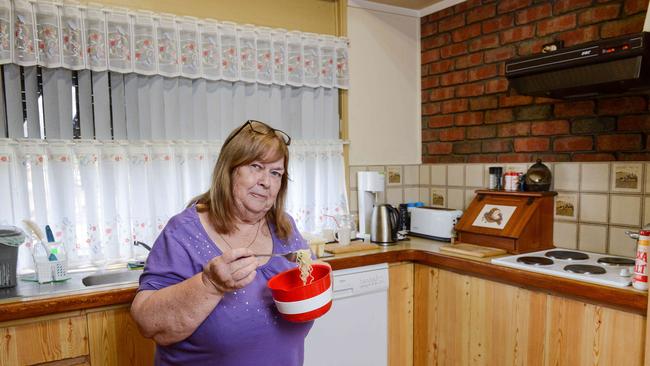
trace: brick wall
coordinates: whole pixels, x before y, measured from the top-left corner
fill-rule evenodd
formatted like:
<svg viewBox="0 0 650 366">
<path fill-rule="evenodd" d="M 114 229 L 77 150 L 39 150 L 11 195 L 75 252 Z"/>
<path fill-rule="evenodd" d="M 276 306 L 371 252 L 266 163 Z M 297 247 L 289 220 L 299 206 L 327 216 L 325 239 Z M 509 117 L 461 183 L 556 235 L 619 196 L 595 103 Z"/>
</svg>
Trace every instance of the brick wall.
<svg viewBox="0 0 650 366">
<path fill-rule="evenodd" d="M 562 39 L 565 46 L 642 31 L 648 0 L 561 0 L 549 1 L 527 0 L 470 0 L 421 18 L 422 118 L 422 163 L 530 162 L 539 157 L 547 161 L 650 160 L 650 94 L 609 96 L 591 99 L 563 100 L 518 95 L 508 88 L 508 82 L 504 75 L 504 61 L 511 58 L 540 52 L 541 45 Z"/>
</svg>

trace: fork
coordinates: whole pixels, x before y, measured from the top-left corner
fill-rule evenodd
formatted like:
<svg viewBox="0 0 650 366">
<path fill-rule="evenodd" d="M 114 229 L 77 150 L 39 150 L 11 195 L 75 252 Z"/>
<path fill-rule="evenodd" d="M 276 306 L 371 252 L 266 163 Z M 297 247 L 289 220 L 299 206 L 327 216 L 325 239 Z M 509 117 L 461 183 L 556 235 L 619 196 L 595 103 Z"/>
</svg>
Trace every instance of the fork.
<svg viewBox="0 0 650 366">
<path fill-rule="evenodd" d="M 292 262 L 296 262 L 297 256 L 297 251 L 293 251 L 286 253 L 282 254 L 278 253 L 268 254 L 257 254 L 254 256 L 261 257 L 283 257 L 289 261 Z"/>
</svg>

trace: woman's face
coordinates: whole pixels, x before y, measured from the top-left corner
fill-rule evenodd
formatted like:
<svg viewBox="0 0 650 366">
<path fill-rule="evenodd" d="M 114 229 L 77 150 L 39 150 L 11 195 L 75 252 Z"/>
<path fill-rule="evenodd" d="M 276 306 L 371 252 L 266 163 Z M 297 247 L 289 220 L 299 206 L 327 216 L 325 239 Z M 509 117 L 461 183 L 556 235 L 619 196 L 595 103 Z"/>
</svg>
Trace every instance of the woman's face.
<svg viewBox="0 0 650 366">
<path fill-rule="evenodd" d="M 284 158 L 271 162 L 254 161 L 246 165 L 241 166 L 235 169 L 233 176 L 233 192 L 235 205 L 238 211 L 242 215 L 241 219 L 249 219 L 258 220 L 267 213 L 273 206 L 281 186 L 282 177 L 285 173 L 284 168 Z"/>
</svg>

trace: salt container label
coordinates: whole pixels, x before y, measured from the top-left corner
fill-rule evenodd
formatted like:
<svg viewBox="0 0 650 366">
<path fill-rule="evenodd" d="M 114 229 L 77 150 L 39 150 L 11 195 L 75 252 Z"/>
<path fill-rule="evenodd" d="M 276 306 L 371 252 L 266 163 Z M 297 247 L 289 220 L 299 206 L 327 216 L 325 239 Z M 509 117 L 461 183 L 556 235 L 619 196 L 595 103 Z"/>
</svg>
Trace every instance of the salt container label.
<svg viewBox="0 0 650 366">
<path fill-rule="evenodd" d="M 641 231 L 639 236 L 635 261 L 633 283 L 633 287 L 640 290 L 648 290 L 648 270 L 647 266 L 648 254 L 650 247 L 650 231 Z"/>
</svg>

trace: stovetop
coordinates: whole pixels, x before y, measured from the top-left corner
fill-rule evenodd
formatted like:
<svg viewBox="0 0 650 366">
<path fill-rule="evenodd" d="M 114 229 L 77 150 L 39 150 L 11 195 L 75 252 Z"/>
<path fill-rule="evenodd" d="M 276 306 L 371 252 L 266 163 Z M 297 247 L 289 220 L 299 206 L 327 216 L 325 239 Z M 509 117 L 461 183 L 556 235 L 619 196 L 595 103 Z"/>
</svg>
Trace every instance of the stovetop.
<svg viewBox="0 0 650 366">
<path fill-rule="evenodd" d="M 613 287 L 626 287 L 631 284 L 634 264 L 634 259 L 581 251 L 558 249 L 546 250 L 492 259 L 492 263 L 498 265 L 577 280 Z"/>
</svg>

